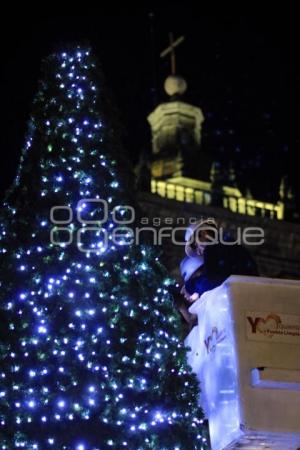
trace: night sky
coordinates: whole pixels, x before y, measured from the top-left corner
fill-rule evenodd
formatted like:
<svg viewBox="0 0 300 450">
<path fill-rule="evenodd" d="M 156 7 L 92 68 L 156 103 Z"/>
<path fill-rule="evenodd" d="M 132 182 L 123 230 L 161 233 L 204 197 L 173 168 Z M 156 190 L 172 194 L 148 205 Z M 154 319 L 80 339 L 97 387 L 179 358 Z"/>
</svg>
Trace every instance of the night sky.
<svg viewBox="0 0 300 450">
<path fill-rule="evenodd" d="M 251 16 L 209 16 L 201 14 L 195 7 L 174 6 L 163 9 L 141 9 L 134 12 L 102 13 L 99 9 L 83 16 L 62 16 L 34 19 L 29 17 L 10 20 L 10 32 L 1 30 L 1 106 L 2 112 L 1 135 L 0 195 L 9 186 L 15 174 L 23 142 L 32 99 L 36 91 L 41 60 L 63 42 L 88 40 L 100 60 L 123 124 L 124 151 L 128 152 L 133 163 L 137 162 L 141 150 L 151 151 L 150 134 L 146 118 L 155 104 L 166 99 L 162 88 L 164 80 L 169 73 L 169 60 L 160 60 L 159 53 L 168 45 L 168 32 L 173 31 L 175 37 L 184 34 L 186 39 L 177 52 L 178 73 L 184 76 L 188 83 L 186 100 L 202 108 L 205 117 L 203 143 L 203 149 L 215 159 L 220 160 L 225 167 L 230 161 L 234 163 L 240 188 L 244 191 L 249 187 L 256 198 L 277 201 L 279 181 L 282 175 L 287 174 L 300 202 L 297 157 L 300 148 L 299 101 L 300 66 L 298 45 L 297 16 L 280 14 L 275 18 Z M 154 35 L 150 33 L 149 12 L 154 12 Z M 153 36 L 155 59 L 153 64 Z"/>
</svg>

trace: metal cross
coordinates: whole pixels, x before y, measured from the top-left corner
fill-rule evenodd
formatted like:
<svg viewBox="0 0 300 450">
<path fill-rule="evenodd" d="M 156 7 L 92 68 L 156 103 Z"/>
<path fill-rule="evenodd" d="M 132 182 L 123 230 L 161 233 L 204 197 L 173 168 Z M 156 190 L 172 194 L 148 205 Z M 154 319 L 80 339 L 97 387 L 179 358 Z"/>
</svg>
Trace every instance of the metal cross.
<svg viewBox="0 0 300 450">
<path fill-rule="evenodd" d="M 185 37 L 183 36 L 177 38 L 174 42 L 173 33 L 170 32 L 169 35 L 170 46 L 161 52 L 160 57 L 162 58 L 170 54 L 171 60 L 171 74 L 175 76 L 176 70 L 175 48 L 184 41 Z"/>
</svg>

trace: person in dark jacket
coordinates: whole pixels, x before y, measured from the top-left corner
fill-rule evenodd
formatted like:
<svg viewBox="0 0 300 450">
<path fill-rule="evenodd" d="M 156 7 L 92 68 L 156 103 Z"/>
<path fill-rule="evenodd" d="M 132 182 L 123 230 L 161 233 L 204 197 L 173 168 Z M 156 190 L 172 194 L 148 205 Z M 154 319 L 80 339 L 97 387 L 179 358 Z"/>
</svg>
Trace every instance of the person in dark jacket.
<svg viewBox="0 0 300 450">
<path fill-rule="evenodd" d="M 185 251 L 188 257 L 193 257 L 199 256 L 203 257 L 203 265 L 201 269 L 201 274 L 194 276 L 185 282 L 184 288 L 187 293 L 186 299 L 191 302 L 197 300 L 203 293 L 216 287 L 223 283 L 230 275 L 240 275 L 257 276 L 259 275 L 256 263 L 246 248 L 236 243 L 229 234 L 222 234 L 222 243 L 218 239 L 218 228 L 214 219 L 207 219 L 197 222 L 188 228 L 186 235 L 186 244 Z"/>
</svg>

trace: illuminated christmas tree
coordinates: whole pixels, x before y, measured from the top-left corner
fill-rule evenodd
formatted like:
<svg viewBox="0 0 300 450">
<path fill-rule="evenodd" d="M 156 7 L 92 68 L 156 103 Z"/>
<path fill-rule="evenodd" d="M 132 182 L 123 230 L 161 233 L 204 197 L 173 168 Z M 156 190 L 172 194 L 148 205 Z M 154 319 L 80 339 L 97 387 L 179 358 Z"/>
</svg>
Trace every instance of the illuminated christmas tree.
<svg viewBox="0 0 300 450">
<path fill-rule="evenodd" d="M 186 363 L 186 351 L 180 339 L 180 320 L 174 310 L 169 286 L 171 282 L 152 247 L 134 242 L 133 219 L 134 210 L 130 207 L 130 179 L 123 176 L 125 164 L 117 131 L 101 73 L 89 48 L 77 46 L 51 56 L 43 63 L 43 76 L 33 106 L 28 135 L 16 181 L 6 196 L 1 218 L 0 347 L 0 449 L 10 450 L 15 448 L 67 450 L 140 449 L 202 449 L 207 448 L 201 410 L 197 407 L 198 385 Z"/>
</svg>

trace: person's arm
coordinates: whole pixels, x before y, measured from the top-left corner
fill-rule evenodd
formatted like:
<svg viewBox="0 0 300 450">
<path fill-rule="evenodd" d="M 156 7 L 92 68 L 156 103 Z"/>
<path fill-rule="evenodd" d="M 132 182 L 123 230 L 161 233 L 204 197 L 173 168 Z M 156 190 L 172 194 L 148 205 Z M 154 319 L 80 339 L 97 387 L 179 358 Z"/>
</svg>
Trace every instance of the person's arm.
<svg viewBox="0 0 300 450">
<path fill-rule="evenodd" d="M 183 302 L 178 308 L 178 309 L 191 329 L 193 326 L 197 324 L 197 316 L 189 312 L 187 307 L 186 307 Z"/>
<path fill-rule="evenodd" d="M 177 288 L 172 291 L 174 302 L 177 309 L 180 313 L 188 325 L 190 330 L 194 325 L 198 324 L 197 323 L 197 316 L 189 312 L 185 300 L 189 301 L 190 295 L 185 291 L 184 286 L 184 284 L 180 290 Z"/>
</svg>

